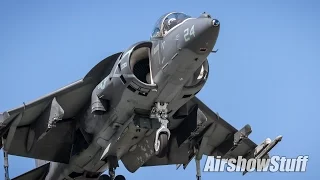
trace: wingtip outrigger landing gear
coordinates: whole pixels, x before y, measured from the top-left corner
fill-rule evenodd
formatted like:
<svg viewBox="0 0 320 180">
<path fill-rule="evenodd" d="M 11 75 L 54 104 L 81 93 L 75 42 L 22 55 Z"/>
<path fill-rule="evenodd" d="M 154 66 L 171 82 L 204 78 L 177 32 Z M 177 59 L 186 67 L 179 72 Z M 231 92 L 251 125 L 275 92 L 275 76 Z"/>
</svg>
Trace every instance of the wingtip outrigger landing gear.
<svg viewBox="0 0 320 180">
<path fill-rule="evenodd" d="M 157 102 L 153 108 L 152 109 L 151 113 L 150 118 L 157 118 L 160 124 L 161 124 L 159 129 L 156 132 L 156 134 L 154 144 L 155 155 L 161 158 L 165 156 L 167 152 L 168 141 L 170 137 L 170 131 L 168 128 L 168 124 L 169 122 L 167 118 L 169 116 L 167 115 L 168 109 L 167 110 L 168 103 Z"/>
<path fill-rule="evenodd" d="M 193 153 L 192 158 L 190 158 L 188 163 L 184 164 L 177 164 L 176 169 L 179 169 L 180 166 L 183 165 L 183 169 L 187 169 L 186 168 L 193 158 L 195 160 L 196 168 L 196 180 L 201 180 L 201 171 L 200 162 L 203 156 L 203 152 L 202 154 L 199 150 L 199 146 L 198 145 L 193 148 Z"/>
<path fill-rule="evenodd" d="M 200 163 L 200 159 L 195 158 L 196 166 L 196 178 L 197 180 L 201 180 L 201 176 Z"/>
<path fill-rule="evenodd" d="M 4 170 L 5 180 L 10 180 L 9 175 L 9 164 L 8 157 L 8 153 L 3 147 L 4 161 Z M 6 139 L 2 138 L 0 140 L 1 141 L 0 144 L 4 146 L 5 144 L 5 140 Z M 0 149 L 2 148 L 0 145 Z"/>
</svg>

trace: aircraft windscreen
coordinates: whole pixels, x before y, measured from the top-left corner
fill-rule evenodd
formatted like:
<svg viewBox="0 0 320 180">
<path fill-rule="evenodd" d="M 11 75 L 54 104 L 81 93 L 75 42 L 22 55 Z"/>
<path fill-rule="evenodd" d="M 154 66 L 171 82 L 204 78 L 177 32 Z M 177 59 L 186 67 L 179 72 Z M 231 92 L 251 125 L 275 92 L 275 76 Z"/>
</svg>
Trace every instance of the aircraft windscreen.
<svg viewBox="0 0 320 180">
<path fill-rule="evenodd" d="M 168 13 L 161 16 L 156 23 L 153 30 L 152 37 L 161 37 L 163 36 L 171 29 L 182 22 L 186 19 L 192 17 L 183 13 L 173 12 L 172 13 Z"/>
</svg>

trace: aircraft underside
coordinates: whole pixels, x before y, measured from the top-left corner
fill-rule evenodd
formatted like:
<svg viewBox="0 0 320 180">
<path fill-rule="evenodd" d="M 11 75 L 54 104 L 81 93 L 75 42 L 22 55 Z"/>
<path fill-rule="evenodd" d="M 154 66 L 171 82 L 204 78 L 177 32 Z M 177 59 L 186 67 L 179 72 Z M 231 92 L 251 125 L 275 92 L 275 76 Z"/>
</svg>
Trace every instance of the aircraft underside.
<svg viewBox="0 0 320 180">
<path fill-rule="evenodd" d="M 196 94 L 204 87 L 209 75 L 209 65 L 207 57 L 212 53 L 219 33 L 220 22 L 204 12 L 199 18 L 193 18 L 182 13 L 173 12 L 165 15 L 159 19 L 152 34 L 150 41 L 144 41 L 134 44 L 125 51 L 114 54 L 101 61 L 82 79 L 60 89 L 35 101 L 0 114 L 0 136 L 3 140 L 2 146 L 7 158 L 7 154 L 37 159 L 37 168 L 13 179 L 18 180 L 30 179 L 39 180 L 56 180 L 77 179 L 124 180 L 125 176 L 117 175 L 118 163 L 120 159 L 128 171 L 135 172 L 141 167 L 147 166 L 170 165 L 182 165 L 185 169 L 192 159 L 196 159 L 197 179 L 200 179 L 200 159 L 204 155 L 227 158 L 242 156 L 247 159 L 252 158 L 269 158 L 268 152 L 280 141 L 281 137 L 272 142 L 268 139 L 258 146 L 248 138 L 252 128 L 248 125 L 238 130 L 229 124 L 197 98 Z M 107 170 L 109 175 L 101 175 Z"/>
</svg>

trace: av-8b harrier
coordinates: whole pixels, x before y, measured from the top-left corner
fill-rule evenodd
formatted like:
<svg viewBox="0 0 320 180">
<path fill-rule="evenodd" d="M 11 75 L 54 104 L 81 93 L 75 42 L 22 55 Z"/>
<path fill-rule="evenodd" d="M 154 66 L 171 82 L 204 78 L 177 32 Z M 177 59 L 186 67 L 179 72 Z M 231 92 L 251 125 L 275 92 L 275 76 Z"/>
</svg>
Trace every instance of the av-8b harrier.
<svg viewBox="0 0 320 180">
<path fill-rule="evenodd" d="M 124 180 L 125 176 L 115 174 L 120 159 L 127 170 L 133 173 L 141 167 L 164 165 L 181 165 L 185 168 L 192 159 L 196 159 L 197 179 L 200 179 L 200 160 L 203 155 L 218 156 L 225 158 L 235 158 L 239 156 L 247 158 L 269 158 L 268 153 L 281 138 L 272 142 L 268 139 L 258 146 L 248 138 L 252 128 L 247 125 L 239 131 L 220 117 L 199 100 L 196 95 L 203 87 L 208 77 L 209 67 L 207 57 L 212 53 L 219 34 L 220 22 L 206 13 L 201 14 L 197 19 L 183 13 L 172 12 L 164 15 L 155 24 L 150 41 L 137 42 L 125 51 L 114 54 L 103 60 L 90 70 L 83 78 L 52 93 L 30 103 L 24 103 L 20 107 L 0 113 L 0 136 L 2 140 L 1 146 L 7 159 L 7 154 L 36 159 L 37 168 L 13 179 L 16 180 L 62 180 L 77 179 Z M 103 174 L 108 169 L 109 175 Z"/>
</svg>

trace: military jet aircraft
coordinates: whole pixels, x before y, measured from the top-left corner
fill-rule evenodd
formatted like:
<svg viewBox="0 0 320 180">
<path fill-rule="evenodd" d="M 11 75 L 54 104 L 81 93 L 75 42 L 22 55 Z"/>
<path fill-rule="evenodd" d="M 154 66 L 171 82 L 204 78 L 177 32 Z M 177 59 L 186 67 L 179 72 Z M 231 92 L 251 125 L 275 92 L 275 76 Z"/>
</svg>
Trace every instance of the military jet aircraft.
<svg viewBox="0 0 320 180">
<path fill-rule="evenodd" d="M 269 158 L 268 153 L 282 137 L 272 142 L 268 139 L 258 146 L 247 137 L 251 132 L 251 127 L 246 125 L 239 131 L 225 121 L 198 99 L 196 95 L 204 86 L 208 78 L 209 68 L 207 57 L 212 53 L 219 34 L 220 22 L 205 12 L 195 19 L 184 13 L 172 12 L 162 15 L 155 25 L 150 40 L 136 43 L 123 52 L 116 53 L 104 59 L 89 71 L 82 79 L 34 101 L 0 114 L 0 136 L 3 140 L 1 146 L 7 158 L 8 154 L 36 159 L 37 168 L 13 179 L 16 180 L 62 180 L 77 179 L 124 180 L 125 176 L 115 174 L 120 159 L 127 170 L 133 173 L 141 167 L 165 165 L 174 165 L 186 167 L 192 159 L 196 160 L 197 173 L 196 178 L 200 180 L 200 160 L 203 155 L 220 156 L 227 158 L 242 156 L 246 158 Z M 109 171 L 109 175 L 103 173 Z"/>
</svg>

